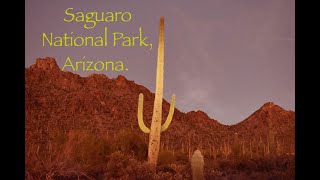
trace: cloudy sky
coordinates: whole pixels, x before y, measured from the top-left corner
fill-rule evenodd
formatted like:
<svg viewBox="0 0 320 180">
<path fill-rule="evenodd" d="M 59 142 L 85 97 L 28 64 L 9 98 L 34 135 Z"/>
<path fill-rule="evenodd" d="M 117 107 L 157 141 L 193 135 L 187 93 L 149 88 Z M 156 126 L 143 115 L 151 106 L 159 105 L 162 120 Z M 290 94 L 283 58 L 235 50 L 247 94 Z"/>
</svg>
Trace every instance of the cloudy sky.
<svg viewBox="0 0 320 180">
<path fill-rule="evenodd" d="M 121 72 L 110 71 L 102 72 L 112 79 L 120 74 L 146 87 L 154 92 L 159 20 L 160 15 L 165 17 L 165 70 L 164 89 L 165 99 L 170 100 L 171 94 L 176 93 L 177 108 L 184 112 L 195 110 L 201 110 L 207 113 L 211 117 L 224 124 L 234 124 L 244 119 L 265 103 L 270 100 L 288 110 L 295 110 L 295 10 L 294 0 L 229 0 L 173 1 L 169 0 L 155 1 L 144 1 L 134 0 L 126 1 L 114 0 L 102 1 L 94 0 L 90 1 L 86 0 L 69 1 L 61 0 L 52 1 L 36 0 L 27 0 L 26 5 L 26 55 L 25 64 L 27 68 L 34 63 L 36 58 L 49 56 L 56 58 L 58 64 L 61 68 L 69 55 L 74 62 L 85 56 L 87 60 L 105 60 L 122 61 L 129 70 Z M 86 36 L 103 34 L 104 27 L 108 27 L 110 32 L 122 32 L 130 36 L 139 35 L 139 27 L 143 27 L 143 32 L 153 44 L 153 49 L 138 47 L 42 47 L 42 33 L 64 34 L 72 32 L 76 35 Z M 88 30 L 84 29 L 82 23 L 67 23 L 62 20 L 67 17 L 64 13 L 67 8 L 74 8 L 74 12 L 80 11 L 85 12 L 105 12 L 130 11 L 133 19 L 128 23 L 116 22 L 100 22 L 94 29 Z M 81 76 L 86 76 L 91 73 L 78 71 Z"/>
</svg>

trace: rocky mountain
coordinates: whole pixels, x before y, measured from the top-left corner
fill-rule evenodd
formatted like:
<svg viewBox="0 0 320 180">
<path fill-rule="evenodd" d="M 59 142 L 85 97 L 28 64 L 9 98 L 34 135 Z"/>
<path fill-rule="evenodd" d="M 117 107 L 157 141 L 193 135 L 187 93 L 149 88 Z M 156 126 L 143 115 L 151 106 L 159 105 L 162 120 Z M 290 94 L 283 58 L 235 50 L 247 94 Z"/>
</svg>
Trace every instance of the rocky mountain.
<svg viewBox="0 0 320 180">
<path fill-rule="evenodd" d="M 144 93 L 144 121 L 149 128 L 152 115 L 154 94 L 146 88 L 131 81 L 120 75 L 116 78 L 111 79 L 104 75 L 100 74 L 93 74 L 88 77 L 81 77 L 76 74 L 61 71 L 53 58 L 38 58 L 35 64 L 25 69 L 25 76 L 26 140 L 35 144 L 41 144 L 45 147 L 52 137 L 59 133 L 66 133 L 73 129 L 78 129 L 89 130 L 99 135 L 104 135 L 112 136 L 123 130 L 130 129 L 138 134 L 143 134 L 138 125 L 137 115 L 138 97 L 139 93 Z M 184 113 L 175 108 L 173 120 L 167 131 L 163 132 L 161 138 L 164 146 L 173 149 L 181 149 L 191 144 L 192 148 L 210 148 L 214 146 L 218 147 L 225 142 L 232 142 L 235 132 L 239 136 L 243 143 L 260 142 L 266 142 L 271 131 L 272 131 L 278 143 L 282 142 L 284 146 L 285 151 L 293 151 L 294 143 L 295 112 L 288 111 L 271 102 L 268 102 L 246 119 L 237 124 L 229 126 L 222 124 L 218 121 L 211 118 L 204 112 L 200 111 L 193 111 Z M 166 118 L 170 107 L 168 102 L 164 100 L 163 105 L 163 118 Z M 147 135 L 144 136 L 147 141 Z"/>
<path fill-rule="evenodd" d="M 292 111 L 287 111 L 272 102 L 267 102 L 269 103 L 266 103 L 260 108 L 247 118 L 239 123 L 233 126 L 233 129 L 236 131 L 244 132 L 248 130 L 251 130 L 247 132 L 251 137 L 253 135 L 266 133 L 267 132 L 263 132 L 268 130 L 268 128 L 272 129 L 276 132 L 278 136 L 294 136 L 295 123 L 294 118 L 295 120 L 295 113 Z M 267 128 L 260 128 L 262 127 L 269 127 Z"/>
</svg>

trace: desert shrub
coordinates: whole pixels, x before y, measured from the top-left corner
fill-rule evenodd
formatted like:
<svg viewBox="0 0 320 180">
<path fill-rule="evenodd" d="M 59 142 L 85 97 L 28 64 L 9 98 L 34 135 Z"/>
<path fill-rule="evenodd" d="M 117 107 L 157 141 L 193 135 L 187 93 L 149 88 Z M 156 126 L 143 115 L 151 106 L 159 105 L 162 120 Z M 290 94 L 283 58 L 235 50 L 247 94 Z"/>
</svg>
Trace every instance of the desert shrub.
<svg viewBox="0 0 320 180">
<path fill-rule="evenodd" d="M 116 149 L 127 154 L 130 154 L 135 158 L 139 160 L 146 160 L 147 158 L 148 150 L 148 146 L 143 137 L 138 135 L 134 133 L 130 130 L 126 131 L 124 131 L 119 134 L 116 139 L 114 144 Z"/>
<path fill-rule="evenodd" d="M 41 159 L 44 157 L 39 155 L 39 145 L 36 145 L 29 143 L 27 140 L 26 144 L 25 163 L 25 171 L 26 171 L 25 175 L 25 179 L 40 179 L 42 175 L 47 173 L 49 168 L 52 167 L 51 163 L 47 161 L 46 161 L 42 163 Z"/>
<path fill-rule="evenodd" d="M 130 157 L 124 154 L 119 151 L 115 151 L 117 152 L 112 153 L 109 158 L 106 169 L 105 168 L 106 177 L 111 178 L 119 178 L 123 176 L 126 172 L 124 168 L 128 166 L 129 161 Z"/>
<path fill-rule="evenodd" d="M 224 159 L 224 158 L 223 154 L 219 151 L 218 150 L 216 157 L 216 159 Z"/>
<path fill-rule="evenodd" d="M 243 161 L 239 161 L 235 164 L 235 168 L 240 171 L 250 171 L 254 170 L 253 171 L 257 169 L 256 163 L 254 161 L 250 160 L 241 160 Z"/>
<path fill-rule="evenodd" d="M 161 151 L 159 154 L 158 160 L 158 164 L 159 166 L 162 165 L 167 165 L 171 164 L 175 162 L 175 158 L 173 154 L 174 153 L 172 153 L 168 151 Z"/>
<path fill-rule="evenodd" d="M 219 160 L 215 160 L 211 158 L 205 158 L 204 169 L 218 169 L 219 167 Z"/>
<path fill-rule="evenodd" d="M 152 171 L 150 165 L 146 162 L 139 163 L 138 161 L 138 164 L 136 166 L 135 176 L 137 180 L 153 179 L 154 175 L 155 175 Z"/>
<path fill-rule="evenodd" d="M 233 167 L 232 161 L 228 160 L 220 160 L 218 163 L 218 169 L 222 170 L 226 170 Z"/>
<path fill-rule="evenodd" d="M 166 164 L 164 165 L 159 165 L 157 168 L 157 172 L 160 173 L 166 172 L 167 173 L 175 174 L 176 172 L 170 165 Z"/>
<path fill-rule="evenodd" d="M 178 151 L 174 154 L 176 162 L 184 164 L 189 162 L 189 159 L 187 155 L 180 151 Z"/>
<path fill-rule="evenodd" d="M 172 163 L 171 168 L 176 172 L 174 176 L 174 179 L 177 180 L 181 179 L 182 180 L 191 179 L 191 168 L 190 163 L 186 163 L 188 164 L 180 164 L 182 165 L 173 164 Z"/>
<path fill-rule="evenodd" d="M 166 172 L 159 172 L 153 176 L 153 179 L 156 180 L 165 180 L 163 179 L 170 180 L 174 180 L 174 175 L 172 173 Z"/>
<path fill-rule="evenodd" d="M 274 163 L 270 160 L 268 160 L 260 158 L 258 159 L 256 159 L 254 160 L 256 164 L 257 168 L 256 170 L 259 171 L 268 171 L 274 168 Z"/>
<path fill-rule="evenodd" d="M 47 144 L 43 146 L 39 145 L 27 145 L 26 158 L 26 168 L 27 179 L 69 178 L 72 178 L 80 176 L 90 176 L 101 172 L 106 162 L 106 156 L 112 152 L 111 143 L 103 139 L 88 131 L 82 130 L 72 130 L 67 133 L 57 133 L 58 135 L 51 134 L 50 139 Z"/>
<path fill-rule="evenodd" d="M 124 152 L 117 151 L 110 155 L 108 159 L 109 159 L 105 170 L 104 173 L 105 178 L 110 179 L 114 178 L 119 179 L 129 179 L 154 179 L 152 178 L 154 175 L 152 171 L 151 168 L 147 162 L 143 162 L 135 160 L 135 159 L 130 156 L 123 153 Z"/>
<path fill-rule="evenodd" d="M 87 131 L 79 130 L 69 131 L 67 141 L 63 150 L 63 152 L 68 160 L 67 164 L 71 167 L 76 165 L 81 166 L 80 168 L 87 172 L 96 171 L 101 171 L 102 166 L 106 163 L 106 156 L 112 152 L 112 148 L 110 143 L 103 138 L 99 137 L 94 134 Z"/>
<path fill-rule="evenodd" d="M 226 179 L 222 177 L 226 176 L 225 175 L 222 171 L 211 169 L 205 169 L 205 179 Z"/>
</svg>

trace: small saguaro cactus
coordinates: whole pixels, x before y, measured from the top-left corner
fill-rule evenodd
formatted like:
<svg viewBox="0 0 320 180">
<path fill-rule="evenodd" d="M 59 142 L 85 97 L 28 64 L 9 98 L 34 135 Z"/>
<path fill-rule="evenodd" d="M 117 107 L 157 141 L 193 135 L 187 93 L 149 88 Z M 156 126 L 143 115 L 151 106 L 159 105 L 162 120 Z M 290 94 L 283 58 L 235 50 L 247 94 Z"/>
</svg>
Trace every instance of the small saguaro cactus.
<svg viewBox="0 0 320 180">
<path fill-rule="evenodd" d="M 204 167 L 204 160 L 202 155 L 200 151 L 198 150 L 196 150 L 192 156 L 191 161 L 192 176 L 193 178 L 191 179 L 196 180 L 203 180 L 204 178 L 204 173 L 203 175 Z"/>
<path fill-rule="evenodd" d="M 138 124 L 141 130 L 145 133 L 150 133 L 149 137 L 148 156 L 148 162 L 155 168 L 157 164 L 160 146 L 160 134 L 168 128 L 172 120 L 174 112 L 175 107 L 175 95 L 173 94 L 172 96 L 170 108 L 168 116 L 164 124 L 161 127 L 162 116 L 162 112 L 163 90 L 163 85 L 164 63 L 164 17 L 160 17 L 160 22 L 159 40 L 158 49 L 157 69 L 156 76 L 156 86 L 154 104 L 152 120 L 151 124 L 151 128 L 146 127 L 143 120 L 143 99 L 144 97 L 142 93 L 139 94 L 138 111 Z"/>
</svg>

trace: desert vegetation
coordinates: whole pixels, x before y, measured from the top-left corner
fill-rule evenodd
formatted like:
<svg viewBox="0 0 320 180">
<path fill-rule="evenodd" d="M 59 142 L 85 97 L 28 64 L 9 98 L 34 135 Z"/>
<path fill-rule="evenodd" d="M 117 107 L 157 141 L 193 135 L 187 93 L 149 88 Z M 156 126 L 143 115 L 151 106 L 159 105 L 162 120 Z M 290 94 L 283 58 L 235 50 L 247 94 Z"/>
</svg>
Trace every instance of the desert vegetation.
<svg viewBox="0 0 320 180">
<path fill-rule="evenodd" d="M 192 179 L 191 160 L 188 156 L 189 152 L 183 149 L 172 149 L 165 145 L 160 150 L 158 163 L 156 172 L 152 171 L 152 167 L 147 161 L 148 145 L 143 135 L 138 134 L 128 129 L 113 134 L 105 135 L 99 135 L 86 130 L 71 130 L 67 133 L 59 132 L 50 135 L 50 141 L 44 145 L 34 144 L 27 142 L 26 149 L 26 179 L 134 179 Z M 270 155 L 267 144 L 252 141 L 251 150 L 236 141 L 231 141 L 220 146 L 202 149 L 204 156 L 204 177 L 207 179 L 226 179 L 233 178 L 252 179 L 256 178 L 261 179 L 267 179 L 271 177 L 275 179 L 294 179 L 294 162 L 291 154 L 286 154 L 277 150 L 278 153 Z M 186 147 L 187 150 L 192 147 Z"/>
</svg>

